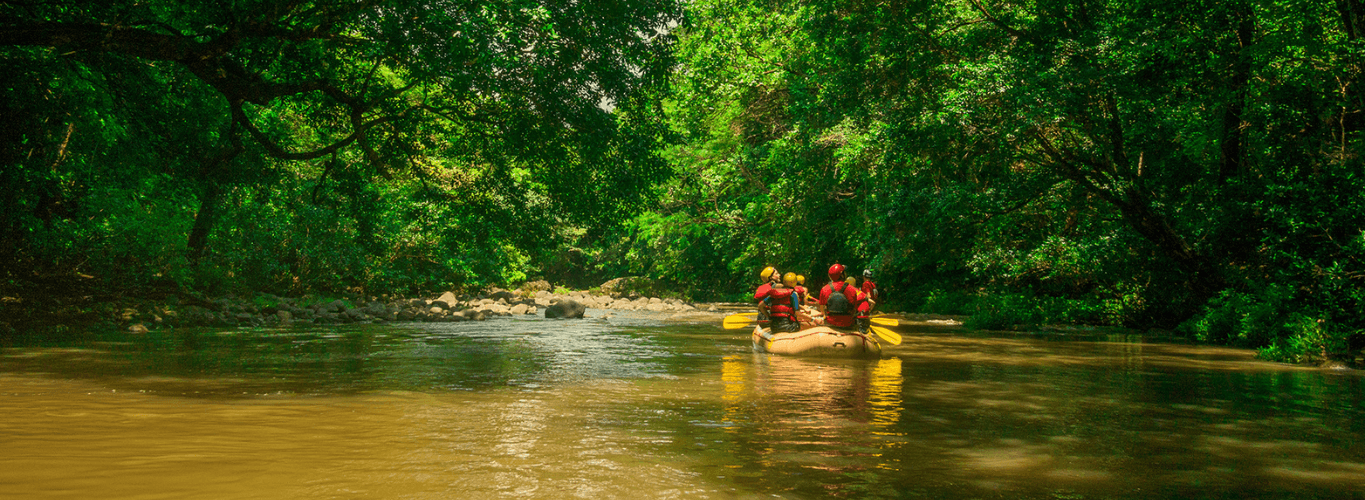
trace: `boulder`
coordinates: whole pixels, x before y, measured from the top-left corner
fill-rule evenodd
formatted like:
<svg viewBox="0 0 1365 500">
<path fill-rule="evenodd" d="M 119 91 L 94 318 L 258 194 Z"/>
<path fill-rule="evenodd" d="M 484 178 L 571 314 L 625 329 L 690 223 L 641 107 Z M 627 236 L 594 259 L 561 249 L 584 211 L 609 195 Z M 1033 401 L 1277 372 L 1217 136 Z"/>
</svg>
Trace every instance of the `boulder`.
<svg viewBox="0 0 1365 500">
<path fill-rule="evenodd" d="M 552 285 L 548 282 L 544 280 L 540 280 L 538 281 L 522 283 L 521 290 L 532 293 L 544 290 L 547 291 L 553 289 Z"/>
<path fill-rule="evenodd" d="M 549 305 L 545 310 L 545 318 L 584 318 L 585 308 L 581 303 L 568 299 L 564 299 Z"/>
<path fill-rule="evenodd" d="M 443 302 L 449 305 L 453 305 L 459 301 L 458 297 L 452 292 L 448 291 L 445 292 L 436 299 L 435 300 Z"/>
<path fill-rule="evenodd" d="M 511 307 L 510 312 L 514 315 L 523 315 L 527 313 L 528 306 L 524 304 L 518 304 Z"/>
</svg>

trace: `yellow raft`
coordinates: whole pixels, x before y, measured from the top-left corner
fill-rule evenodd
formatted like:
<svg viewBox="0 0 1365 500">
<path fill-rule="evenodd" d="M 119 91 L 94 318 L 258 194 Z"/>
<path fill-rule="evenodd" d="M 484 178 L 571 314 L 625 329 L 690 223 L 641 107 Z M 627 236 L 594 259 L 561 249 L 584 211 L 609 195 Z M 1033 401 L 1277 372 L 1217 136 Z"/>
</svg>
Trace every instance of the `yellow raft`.
<svg viewBox="0 0 1365 500">
<path fill-rule="evenodd" d="M 752 335 L 752 339 L 755 351 L 779 354 L 811 356 L 855 358 L 872 357 L 881 357 L 881 344 L 873 336 L 851 331 L 842 331 L 823 326 L 812 327 L 793 332 L 779 333 L 770 337 L 765 337 L 767 330 L 756 326 Z"/>
</svg>

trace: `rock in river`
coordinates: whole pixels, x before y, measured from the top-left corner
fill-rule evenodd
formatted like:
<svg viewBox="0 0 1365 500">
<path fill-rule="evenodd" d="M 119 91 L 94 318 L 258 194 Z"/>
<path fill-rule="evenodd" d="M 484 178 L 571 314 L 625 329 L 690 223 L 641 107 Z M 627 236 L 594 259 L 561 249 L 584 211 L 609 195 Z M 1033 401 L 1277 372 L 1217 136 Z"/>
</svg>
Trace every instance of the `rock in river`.
<svg viewBox="0 0 1365 500">
<path fill-rule="evenodd" d="M 583 318 L 586 309 L 584 305 L 574 300 L 568 299 L 564 299 L 545 307 L 545 318 Z"/>
</svg>

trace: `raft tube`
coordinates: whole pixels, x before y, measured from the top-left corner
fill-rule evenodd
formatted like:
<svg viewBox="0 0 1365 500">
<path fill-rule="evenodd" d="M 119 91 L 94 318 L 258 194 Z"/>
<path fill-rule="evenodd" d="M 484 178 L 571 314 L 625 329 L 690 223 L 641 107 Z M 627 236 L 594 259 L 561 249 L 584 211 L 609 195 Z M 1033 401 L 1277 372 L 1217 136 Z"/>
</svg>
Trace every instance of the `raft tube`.
<svg viewBox="0 0 1365 500">
<path fill-rule="evenodd" d="M 823 326 L 809 328 L 794 332 L 779 333 L 769 338 L 765 336 L 767 330 L 756 326 L 752 335 L 754 350 L 758 352 L 792 355 L 855 358 L 870 358 L 881 357 L 881 345 L 874 337 L 853 331 L 842 331 Z"/>
</svg>

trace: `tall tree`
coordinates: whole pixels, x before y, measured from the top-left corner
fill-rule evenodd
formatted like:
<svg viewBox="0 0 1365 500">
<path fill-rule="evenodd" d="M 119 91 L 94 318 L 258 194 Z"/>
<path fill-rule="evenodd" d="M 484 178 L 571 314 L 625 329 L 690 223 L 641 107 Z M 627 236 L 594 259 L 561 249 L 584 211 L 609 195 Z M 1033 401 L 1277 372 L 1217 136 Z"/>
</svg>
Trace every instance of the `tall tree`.
<svg viewBox="0 0 1365 500">
<path fill-rule="evenodd" d="M 21 72 L 8 81 L 18 106 L 35 117 L 7 136 L 7 172 L 4 189 L 13 192 L 4 215 L 12 231 L 31 210 L 19 210 L 20 198 L 43 198 L 24 182 L 73 152 L 59 130 L 74 130 L 70 136 L 97 135 L 160 154 L 174 177 L 195 180 L 199 207 L 187 241 L 191 257 L 203 255 L 226 186 L 261 184 L 288 162 L 328 162 L 323 175 L 339 175 L 332 167 L 358 169 L 364 178 L 432 174 L 424 157 L 451 156 L 470 163 L 516 163 L 531 170 L 563 210 L 591 219 L 643 201 L 652 180 L 666 174 L 641 142 L 652 140 L 646 116 L 624 123 L 609 108 L 643 107 L 662 84 L 669 68 L 667 27 L 681 15 L 672 0 L 580 2 L 570 1 L 302 1 L 238 0 L 210 3 L 164 0 L 147 2 L 7 2 L 0 6 L 0 59 Z M 52 96 L 101 104 L 84 119 L 46 108 L 39 102 Z M 107 127 L 130 122 L 146 123 L 153 136 L 122 136 Z M 142 94 L 137 109 L 123 109 L 132 94 Z M 73 153 L 98 156 L 98 151 L 84 149 Z M 129 168 L 116 162 L 99 168 Z"/>
</svg>

